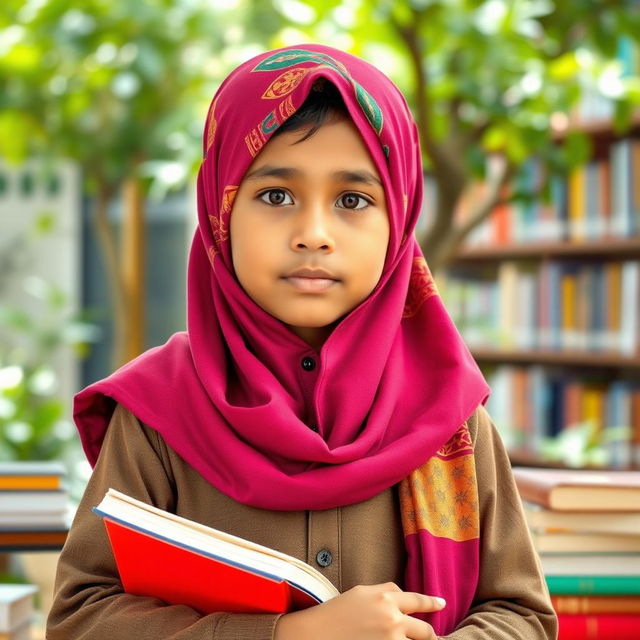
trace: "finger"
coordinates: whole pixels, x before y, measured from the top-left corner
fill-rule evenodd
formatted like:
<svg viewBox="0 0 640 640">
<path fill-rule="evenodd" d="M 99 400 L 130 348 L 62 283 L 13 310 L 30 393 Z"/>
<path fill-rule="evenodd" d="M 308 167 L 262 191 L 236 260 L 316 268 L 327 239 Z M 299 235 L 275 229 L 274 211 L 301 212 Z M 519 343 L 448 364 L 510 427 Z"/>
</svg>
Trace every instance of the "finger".
<svg viewBox="0 0 640 640">
<path fill-rule="evenodd" d="M 442 610 L 446 605 L 446 601 L 442 598 L 413 592 L 390 593 L 402 613 L 428 612 Z"/>
<path fill-rule="evenodd" d="M 432 626 L 425 622 L 409 616 L 405 616 L 406 621 L 405 626 L 405 636 L 411 640 L 436 640 L 437 638 Z"/>
</svg>

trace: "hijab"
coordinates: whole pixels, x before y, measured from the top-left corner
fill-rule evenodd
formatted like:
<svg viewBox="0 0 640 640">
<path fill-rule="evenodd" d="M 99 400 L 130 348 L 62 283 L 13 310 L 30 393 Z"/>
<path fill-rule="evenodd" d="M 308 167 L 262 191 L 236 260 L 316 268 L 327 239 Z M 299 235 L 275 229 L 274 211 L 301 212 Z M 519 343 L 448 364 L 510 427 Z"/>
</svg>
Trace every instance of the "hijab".
<svg viewBox="0 0 640 640">
<path fill-rule="evenodd" d="M 150 349 L 103 380 L 86 387 L 74 398 L 74 416 L 88 461 L 96 462 L 115 403 L 120 403 L 164 438 L 168 445 L 215 487 L 243 504 L 274 510 L 326 509 L 363 501 L 406 479 L 431 460 L 442 458 L 443 448 L 464 436 L 465 421 L 488 396 L 489 388 L 444 307 L 414 233 L 422 202 L 423 175 L 417 128 L 402 93 L 380 70 L 362 59 L 324 45 L 306 44 L 266 52 L 238 66 L 222 83 L 211 102 L 204 127 L 203 156 L 197 179 L 198 225 L 190 248 L 187 295 L 187 330 L 173 334 L 164 345 Z M 237 282 L 231 257 L 229 232 L 234 196 L 248 168 L 280 125 L 299 109 L 318 78 L 331 82 L 338 90 L 376 166 L 385 191 L 390 227 L 389 245 L 380 281 L 368 297 L 341 319 L 318 351 L 255 303 Z"/>
</svg>

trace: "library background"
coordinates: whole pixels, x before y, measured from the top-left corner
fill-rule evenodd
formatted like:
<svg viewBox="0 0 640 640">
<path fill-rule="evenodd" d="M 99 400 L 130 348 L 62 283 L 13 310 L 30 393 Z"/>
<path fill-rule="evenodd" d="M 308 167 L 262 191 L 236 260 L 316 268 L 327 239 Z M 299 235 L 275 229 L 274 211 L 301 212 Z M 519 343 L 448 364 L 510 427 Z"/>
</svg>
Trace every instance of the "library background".
<svg viewBox="0 0 640 640">
<path fill-rule="evenodd" d="M 486 119 L 473 143 L 460 152 L 475 169 L 465 176 L 463 195 L 453 203 L 449 231 L 464 228 L 478 215 L 478 203 L 494 203 L 444 258 L 424 249 L 444 302 L 493 390 L 487 407 L 509 451 L 526 512 L 560 622 L 560 640 L 640 638 L 640 49 L 633 3 L 537 3 L 532 0 L 490 0 L 467 7 L 456 2 L 390 3 L 375 0 L 329 3 L 279 0 L 272 3 L 228 2 L 215 9 L 194 2 L 164 17 L 136 12 L 136 1 L 115 18 L 105 9 L 70 10 L 57 0 L 0 9 L 0 79 L 7 78 L 6 102 L 0 106 L 0 640 L 40 640 L 50 601 L 57 557 L 88 474 L 70 414 L 73 393 L 137 354 L 185 328 L 185 264 L 197 214 L 193 181 L 201 127 L 211 91 L 236 64 L 262 49 L 305 41 L 324 41 L 376 61 L 403 89 L 417 117 L 425 155 L 425 202 L 417 233 L 422 245 L 446 246 L 452 236 L 435 234 L 450 177 L 439 163 L 447 133 L 446 119 L 459 110 L 458 127 L 475 116 Z M 506 51 L 523 57 L 503 65 L 513 85 L 492 101 L 488 82 Z M 136 22 L 148 41 L 120 42 L 112 34 L 120 19 Z M 154 31 L 165 19 L 182 25 L 183 41 L 168 43 Z M 175 92 L 184 102 L 172 102 L 160 91 L 155 103 L 155 85 L 180 82 Z M 146 120 L 138 132 L 120 124 L 122 114 Z M 472 65 L 454 50 L 466 46 L 479 59 Z M 517 172 L 505 171 L 504 157 L 517 156 Z M 50 53 L 57 37 L 74 46 Z M 520 149 L 519 127 L 533 137 Z M 131 165 L 129 155 L 159 160 Z M 536 134 L 536 117 L 553 126 Z M 210 55 L 204 70 L 192 61 Z M 99 135 L 109 129 L 113 146 Z M 104 163 L 94 157 L 98 140 Z M 52 11 L 40 15 L 38 6 L 47 4 Z M 429 108 L 434 125 L 424 125 Z M 550 100 L 553 91 L 567 99 Z"/>
</svg>

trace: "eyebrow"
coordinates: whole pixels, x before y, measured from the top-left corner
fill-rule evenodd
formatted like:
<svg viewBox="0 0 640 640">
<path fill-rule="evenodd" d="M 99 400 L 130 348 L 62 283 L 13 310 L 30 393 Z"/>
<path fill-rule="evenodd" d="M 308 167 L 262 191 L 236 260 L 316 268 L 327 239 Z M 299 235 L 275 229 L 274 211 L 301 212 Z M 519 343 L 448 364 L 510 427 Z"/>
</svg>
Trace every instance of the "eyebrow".
<svg viewBox="0 0 640 640">
<path fill-rule="evenodd" d="M 302 176 L 302 171 L 292 167 L 281 167 L 269 165 L 265 165 L 247 174 L 244 179 L 247 180 L 254 180 L 265 177 L 274 177 L 286 179 L 292 179 Z M 364 169 L 360 170 L 342 170 L 336 171 L 331 174 L 332 178 L 338 181 L 382 186 L 381 180 L 374 174 L 367 170 Z"/>
</svg>

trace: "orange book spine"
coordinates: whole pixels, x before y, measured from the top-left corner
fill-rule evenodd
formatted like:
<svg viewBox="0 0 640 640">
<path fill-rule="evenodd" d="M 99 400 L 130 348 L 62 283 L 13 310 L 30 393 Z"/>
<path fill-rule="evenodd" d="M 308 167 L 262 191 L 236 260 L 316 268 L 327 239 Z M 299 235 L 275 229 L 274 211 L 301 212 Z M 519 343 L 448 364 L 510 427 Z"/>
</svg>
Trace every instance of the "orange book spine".
<svg viewBox="0 0 640 640">
<path fill-rule="evenodd" d="M 61 488 L 61 480 L 59 476 L 41 476 L 37 475 L 31 476 L 30 475 L 0 475 L 0 490 L 52 490 Z"/>
<path fill-rule="evenodd" d="M 635 596 L 552 596 L 551 599 L 554 610 L 559 614 L 599 614 L 622 613 L 640 613 L 640 597 Z"/>
<path fill-rule="evenodd" d="M 512 217 L 509 205 L 501 204 L 495 208 L 492 215 L 493 229 L 493 239 L 496 245 L 504 245 L 510 242 L 512 236 L 511 231 L 511 219 Z"/>
<path fill-rule="evenodd" d="M 564 427 L 575 427 L 580 422 L 581 416 L 582 390 L 582 385 L 578 382 L 571 382 L 567 384 L 565 392 L 564 413 Z"/>
</svg>

